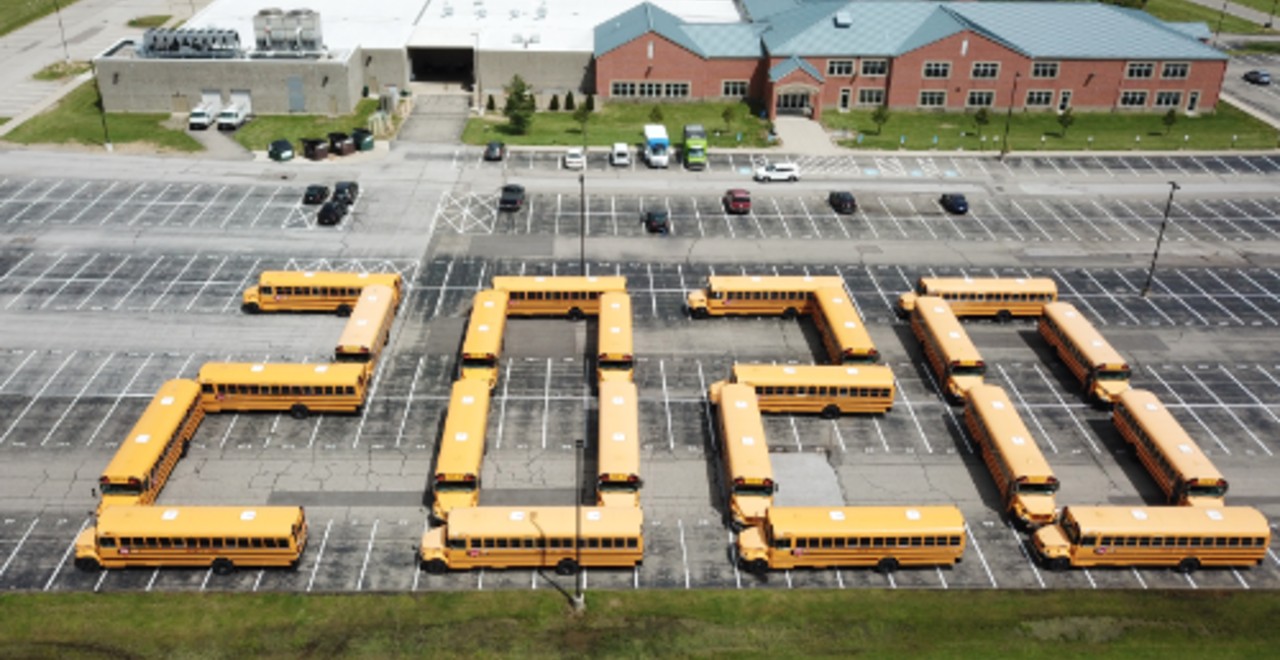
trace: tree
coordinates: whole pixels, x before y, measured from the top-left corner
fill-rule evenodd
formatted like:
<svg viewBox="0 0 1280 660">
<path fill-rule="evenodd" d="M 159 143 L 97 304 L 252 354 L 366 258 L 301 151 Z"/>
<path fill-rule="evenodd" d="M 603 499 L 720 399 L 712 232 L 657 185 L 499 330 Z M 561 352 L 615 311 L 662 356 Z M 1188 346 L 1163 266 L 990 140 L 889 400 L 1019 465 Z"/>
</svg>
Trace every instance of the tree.
<svg viewBox="0 0 1280 660">
<path fill-rule="evenodd" d="M 574 95 L 572 91 L 567 91 L 564 104 L 564 110 L 568 111 L 572 111 L 576 110 L 576 106 L 575 99 Z"/>
<path fill-rule="evenodd" d="M 655 105 L 649 114 L 649 118 L 650 122 L 655 123 L 662 123 L 664 120 L 663 113 L 659 105 Z"/>
<path fill-rule="evenodd" d="M 507 98 L 503 110 L 503 115 L 507 117 L 512 128 L 518 134 L 526 134 L 531 126 L 535 109 L 535 103 L 531 88 L 517 73 L 505 88 Z"/>
<path fill-rule="evenodd" d="M 1075 121 L 1075 119 L 1072 108 L 1067 108 L 1057 116 L 1057 122 L 1062 129 L 1061 137 L 1065 138 L 1070 127 Z"/>
<path fill-rule="evenodd" d="M 558 95 L 553 95 L 548 106 L 548 110 L 553 111 L 559 111 L 560 107 L 560 104 Z"/>
<path fill-rule="evenodd" d="M 983 136 L 983 131 L 986 126 L 990 124 L 991 119 L 990 114 L 987 108 L 983 107 L 976 112 L 974 116 L 974 121 L 978 128 L 979 136 Z"/>
<path fill-rule="evenodd" d="M 882 104 L 873 111 L 871 117 L 872 121 L 877 125 L 877 135 L 882 134 L 883 125 L 890 119 L 890 112 L 888 106 L 884 104 Z"/>
<path fill-rule="evenodd" d="M 721 117 L 725 124 L 728 131 L 732 131 L 732 126 L 736 118 L 736 114 L 734 106 L 730 105 L 725 108 L 721 114 Z"/>
<path fill-rule="evenodd" d="M 1175 109 L 1171 108 L 1162 118 L 1162 122 L 1165 127 L 1165 135 L 1168 135 L 1174 125 L 1177 123 L 1178 119 Z"/>
<path fill-rule="evenodd" d="M 585 106 L 588 112 L 594 112 L 595 108 L 594 95 L 592 94 L 588 94 L 586 99 Z"/>
<path fill-rule="evenodd" d="M 584 147 L 587 143 L 587 130 L 591 115 L 592 114 L 585 104 L 573 112 L 573 120 L 580 125 L 580 129 L 582 133 Z"/>
<path fill-rule="evenodd" d="M 495 99 L 491 93 L 488 97 L 486 105 L 486 109 L 488 112 L 492 112 L 496 111 L 496 106 Z"/>
</svg>

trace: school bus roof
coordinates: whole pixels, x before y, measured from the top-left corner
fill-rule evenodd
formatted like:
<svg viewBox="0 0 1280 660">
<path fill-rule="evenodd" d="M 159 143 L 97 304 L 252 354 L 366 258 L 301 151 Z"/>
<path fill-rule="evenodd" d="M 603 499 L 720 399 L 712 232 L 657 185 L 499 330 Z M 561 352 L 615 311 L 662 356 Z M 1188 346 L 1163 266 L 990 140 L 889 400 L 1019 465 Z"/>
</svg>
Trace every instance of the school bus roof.
<svg viewBox="0 0 1280 660">
<path fill-rule="evenodd" d="M 598 323 L 598 351 L 601 356 L 612 356 L 620 354 L 632 355 L 633 351 L 632 308 L 630 296 L 623 292 L 608 292 L 600 296 L 600 313 Z"/>
<path fill-rule="evenodd" d="M 1060 328 L 1082 353 L 1089 367 L 1094 367 L 1099 365 L 1118 366 L 1125 364 L 1125 359 L 1110 345 L 1096 328 L 1071 303 L 1055 302 L 1044 305 L 1044 315 Z"/>
<path fill-rule="evenodd" d="M 337 347 L 338 351 L 349 351 L 370 350 L 389 315 L 394 315 L 396 304 L 394 291 L 390 286 L 374 284 L 365 287 L 362 291 L 359 299 L 354 307 L 341 335 Z"/>
<path fill-rule="evenodd" d="M 1064 522 L 1074 521 L 1079 525 L 1082 534 L 1114 535 L 1137 534 L 1171 535 L 1188 534 L 1255 535 L 1262 536 L 1270 534 L 1266 518 L 1257 510 L 1251 507 L 1208 507 L 1174 506 L 1140 507 L 1114 506 L 1067 506 L 1062 514 Z"/>
<path fill-rule="evenodd" d="M 574 506 L 557 507 L 471 507 L 457 508 L 450 512 L 446 528 L 448 536 L 454 538 L 497 537 L 572 537 L 575 533 Z M 581 535 L 588 536 L 632 537 L 640 534 L 643 522 L 643 511 L 637 507 L 581 507 Z"/>
<path fill-rule="evenodd" d="M 767 524 L 772 528 L 774 537 L 797 536 L 835 536 L 853 534 L 956 534 L 963 533 L 964 519 L 959 509 L 953 506 L 925 506 L 913 507 L 877 506 L 855 507 L 775 507 L 768 509 Z"/>
<path fill-rule="evenodd" d="M 362 287 L 372 284 L 383 284 L 398 290 L 402 283 L 402 276 L 397 273 L 378 273 L 331 271 L 265 271 L 260 274 L 259 286 L 309 286 L 332 287 Z"/>
<path fill-rule="evenodd" d="M 302 519 L 301 507 L 275 506 L 250 506 L 242 507 L 220 506 L 190 506 L 176 507 L 154 506 L 120 506 L 104 508 L 98 515 L 97 528 L 99 533 L 107 532 L 116 537 L 174 536 L 211 537 L 226 537 L 289 534 L 293 525 Z"/>
<path fill-rule="evenodd" d="M 510 292 L 581 291 L 626 291 L 626 278 L 622 276 L 494 276 L 493 281 L 493 289 Z"/>
<path fill-rule="evenodd" d="M 735 363 L 733 368 L 734 382 L 758 387 L 769 386 L 803 386 L 894 387 L 894 378 L 890 367 L 879 365 L 776 365 Z"/>
<path fill-rule="evenodd" d="M 1163 448 L 1166 458 L 1182 476 L 1189 479 L 1206 480 L 1221 479 L 1221 474 L 1183 427 L 1153 393 L 1146 390 L 1135 389 L 1122 392 L 1118 401 L 1119 406 L 1129 411 L 1142 427 L 1149 438 Z"/>
<path fill-rule="evenodd" d="M 941 298 L 933 296 L 921 296 L 916 303 L 915 312 L 922 320 L 928 332 L 940 346 L 947 361 L 974 362 L 981 361 L 982 357 L 947 302 Z"/>
<path fill-rule="evenodd" d="M 201 383 L 221 383 L 255 385 L 272 385 L 276 384 L 299 385 L 346 385 L 356 383 L 363 378 L 365 370 L 363 365 L 341 363 L 325 364 L 259 363 L 206 363 L 201 367 L 197 380 Z"/>
<path fill-rule="evenodd" d="M 998 454 L 1010 469 L 1015 479 L 1021 476 L 1041 478 L 1054 478 L 1052 470 L 1003 388 L 994 385 L 982 384 L 973 386 L 965 393 L 967 404 L 982 421 Z"/>
<path fill-rule="evenodd" d="M 725 454 L 729 472 L 733 478 L 739 477 L 756 480 L 773 479 L 773 475 L 764 428 L 758 406 L 758 401 L 754 388 L 747 385 L 728 383 L 721 388 L 718 413 L 723 420 L 724 437 L 720 439 Z"/>
<path fill-rule="evenodd" d="M 637 387 L 629 381 L 604 381 L 599 384 L 599 424 L 598 451 L 598 473 L 606 474 L 638 475 L 640 471 L 638 409 Z"/>
<path fill-rule="evenodd" d="M 842 278 L 835 276 L 723 276 L 713 275 L 708 277 L 708 289 L 714 291 L 801 291 L 810 292 L 825 288 L 837 288 L 843 290 L 844 284 Z"/>
<path fill-rule="evenodd" d="M 462 349 L 463 357 L 498 355 L 501 351 L 505 328 L 509 293 L 490 289 L 478 292 L 474 298 Z"/>
<path fill-rule="evenodd" d="M 113 480 L 122 480 L 132 477 L 140 477 L 150 472 L 159 458 L 163 454 L 167 443 L 182 423 L 187 412 L 199 396 L 199 386 L 195 381 L 174 379 L 164 383 L 123 441 L 102 475 Z"/>
<path fill-rule="evenodd" d="M 998 292 L 1021 293 L 1052 293 L 1055 298 L 1057 294 L 1056 282 L 1050 278 L 967 278 L 963 277 L 947 278 L 921 277 L 917 285 L 917 291 L 922 289 L 924 294 L 934 295 L 940 292 L 952 292 L 961 293 L 965 292 L 984 293 Z"/>
<path fill-rule="evenodd" d="M 436 475 L 459 475 L 472 474 L 478 479 L 485 446 L 490 398 L 490 389 L 487 381 L 478 379 L 459 379 L 453 384 L 443 432 L 441 437 L 436 469 Z"/>
</svg>

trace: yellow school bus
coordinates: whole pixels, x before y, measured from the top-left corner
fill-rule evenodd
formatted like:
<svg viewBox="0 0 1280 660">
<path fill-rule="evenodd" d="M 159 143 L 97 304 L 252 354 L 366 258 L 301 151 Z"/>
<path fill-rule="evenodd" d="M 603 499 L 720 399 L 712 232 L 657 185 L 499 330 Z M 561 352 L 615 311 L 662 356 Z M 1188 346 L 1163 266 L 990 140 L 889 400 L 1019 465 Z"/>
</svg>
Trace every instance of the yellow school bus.
<svg viewBox="0 0 1280 660">
<path fill-rule="evenodd" d="M 960 402 L 966 389 L 983 383 L 986 367 L 983 359 L 947 303 L 940 298 L 926 296 L 919 299 L 911 314 L 911 324 L 913 332 L 922 345 L 924 354 L 938 381 L 939 385 L 948 401 L 955 403 Z"/>
<path fill-rule="evenodd" d="M 142 415 L 126 437 L 100 477 L 99 486 L 101 497 L 99 512 L 111 506 L 145 505 L 154 502 L 180 458 L 185 455 L 190 442 L 204 417 L 204 411 L 200 404 L 200 387 L 194 380 L 170 380 L 162 385 Z"/>
<path fill-rule="evenodd" d="M 894 377 L 889 367 L 878 365 L 844 366 L 828 365 L 776 365 L 735 363 L 733 369 L 733 382 L 752 386 L 755 390 L 759 409 L 765 412 L 818 414 L 827 419 L 836 419 L 843 413 L 881 414 L 892 410 L 895 393 Z"/>
<path fill-rule="evenodd" d="M 382 352 L 388 342 L 396 311 L 395 294 L 391 288 L 383 285 L 370 285 L 364 289 L 341 335 L 335 350 L 335 362 L 365 365 L 366 376 L 372 376 Z"/>
<path fill-rule="evenodd" d="M 599 313 L 601 295 L 608 292 L 626 292 L 626 277 L 617 276 L 498 276 L 493 278 L 493 289 L 509 293 L 508 315 L 517 316 L 567 316 L 576 320 Z"/>
<path fill-rule="evenodd" d="M 205 363 L 200 370 L 197 380 L 200 385 L 202 405 L 207 413 L 230 411 L 287 411 L 296 419 L 304 419 L 312 412 L 331 412 L 356 413 L 362 409 L 368 380 L 363 364 L 299 364 Z"/>
<path fill-rule="evenodd" d="M 812 316 L 817 329 L 823 340 L 830 361 L 834 364 L 875 364 L 878 360 L 879 354 L 861 318 L 844 288 L 825 288 L 815 291 L 813 295 L 816 309 Z"/>
<path fill-rule="evenodd" d="M 638 413 L 638 396 L 636 387 L 632 382 L 607 380 L 599 383 L 598 465 L 597 502 L 599 506 L 640 506 L 639 492 L 642 484 L 640 477 L 640 447 Z"/>
<path fill-rule="evenodd" d="M 629 294 L 618 292 L 609 292 L 601 295 L 597 337 L 597 381 L 616 380 L 632 381 L 634 376 L 634 357 L 631 300 Z"/>
<path fill-rule="evenodd" d="M 1266 518 L 1252 507 L 1185 507 L 1067 506 L 1057 524 L 1039 529 L 1033 536 L 1033 547 L 1044 566 L 1052 570 L 1064 570 L 1070 567 L 1170 566 L 1183 573 L 1191 573 L 1203 566 L 1242 567 L 1259 564 L 1266 555 L 1270 540 L 1270 529 Z"/>
<path fill-rule="evenodd" d="M 773 493 L 778 489 L 773 477 L 770 457 L 756 395 L 751 386 L 731 383 L 721 383 L 712 390 L 712 402 L 716 405 L 721 449 L 731 526 L 740 528 L 761 523 L 773 500 Z"/>
<path fill-rule="evenodd" d="M 1003 389 L 997 386 L 984 384 L 971 387 L 965 394 L 966 404 L 964 418 L 970 434 L 980 448 L 983 460 L 996 483 L 1006 510 L 1020 524 L 1027 527 L 1038 527 L 1053 522 L 1056 515 L 1055 494 L 1060 484 L 1027 428 Z"/>
<path fill-rule="evenodd" d="M 581 507 L 581 517 L 575 520 L 576 506 L 558 507 L 477 507 L 456 509 L 451 515 L 446 525 L 430 529 L 423 536 L 418 559 L 422 568 L 431 574 L 441 574 L 450 570 L 523 568 L 555 568 L 560 575 L 574 575 L 580 567 L 597 568 L 633 568 L 642 561 L 644 549 L 642 509 L 635 507 Z"/>
<path fill-rule="evenodd" d="M 965 546 L 964 518 L 955 506 L 922 506 L 918 507 L 770 507 L 764 524 L 743 531 L 738 537 L 738 553 L 741 566 L 753 573 L 799 568 L 874 567 L 882 573 L 893 573 L 901 566 L 930 566 L 953 565 L 961 559 Z"/>
<path fill-rule="evenodd" d="M 144 506 L 114 506 L 101 511 L 94 526 L 84 529 L 75 541 L 75 567 L 85 571 L 134 567 L 209 567 L 218 575 L 229 574 L 237 568 L 282 567 L 295 568 L 307 542 L 307 525 L 302 507 L 277 506 L 273 507 L 190 506 L 178 507 Z"/>
<path fill-rule="evenodd" d="M 1049 278 L 943 278 L 921 277 L 914 290 L 900 295 L 898 309 L 900 316 L 906 318 L 919 303 L 919 298 L 927 296 L 942 298 L 950 304 L 956 316 L 994 316 L 1003 321 L 1009 321 L 1015 316 L 1037 317 L 1041 315 L 1044 305 L 1056 301 L 1058 295 L 1056 282 Z"/>
<path fill-rule="evenodd" d="M 843 290 L 843 280 L 838 276 L 716 276 L 709 276 L 705 289 L 691 291 L 687 297 L 687 304 L 693 318 L 706 318 L 710 316 L 747 315 L 794 317 L 812 312 L 814 292 L 822 288 Z"/>
<path fill-rule="evenodd" d="M 1105 405 L 1112 405 L 1121 393 L 1129 389 L 1130 369 L 1122 356 L 1109 344 L 1089 321 L 1070 303 L 1056 302 L 1044 305 L 1044 313 L 1039 322 L 1039 332 L 1055 351 L 1084 389 L 1086 397 Z"/>
<path fill-rule="evenodd" d="M 462 347 L 460 378 L 486 381 L 491 389 L 496 386 L 504 339 L 508 301 L 508 293 L 491 289 L 478 292 L 474 298 Z"/>
<path fill-rule="evenodd" d="M 437 520 L 445 520 L 455 509 L 476 506 L 479 500 L 480 475 L 486 440 L 490 397 L 490 389 L 486 380 L 464 379 L 454 382 L 435 467 L 433 492 L 434 496 L 433 514 Z"/>
<path fill-rule="evenodd" d="M 402 276 L 394 273 L 329 272 L 323 271 L 264 271 L 260 276 L 258 284 L 245 290 L 242 296 L 242 309 L 249 313 L 287 311 L 335 312 L 341 316 L 349 315 L 357 303 L 363 289 L 373 283 L 390 287 L 394 293 L 397 306 L 402 295 Z"/>
<path fill-rule="evenodd" d="M 1113 423 L 1125 440 L 1133 446 L 1139 459 L 1165 495 L 1169 503 L 1177 505 L 1222 506 L 1228 489 L 1228 482 L 1175 418 L 1153 393 L 1145 390 L 1130 390 L 1121 394 L 1112 413 Z"/>
</svg>

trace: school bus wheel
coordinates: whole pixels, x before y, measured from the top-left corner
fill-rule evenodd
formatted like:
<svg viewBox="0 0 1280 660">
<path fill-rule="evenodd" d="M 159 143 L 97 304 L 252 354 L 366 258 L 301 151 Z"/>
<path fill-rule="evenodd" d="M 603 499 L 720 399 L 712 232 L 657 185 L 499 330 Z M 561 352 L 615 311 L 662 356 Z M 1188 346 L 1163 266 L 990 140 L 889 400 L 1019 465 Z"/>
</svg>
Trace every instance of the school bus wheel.
<svg viewBox="0 0 1280 660">
<path fill-rule="evenodd" d="M 1065 557 L 1055 557 L 1047 561 L 1047 566 L 1050 571 L 1057 572 L 1061 572 L 1065 571 L 1069 568 L 1070 564 L 1069 560 Z"/>
<path fill-rule="evenodd" d="M 339 305 L 336 310 L 337 315 L 344 318 L 350 316 L 352 312 L 350 305 L 344 303 Z"/>
<path fill-rule="evenodd" d="M 212 566 L 212 570 L 214 574 L 222 576 L 229 575 L 235 571 L 235 566 L 231 560 L 224 558 L 218 558 L 213 561 Z"/>
<path fill-rule="evenodd" d="M 305 404 L 297 403 L 290 408 L 290 415 L 294 418 L 299 420 L 306 419 L 309 414 L 309 410 Z"/>
<path fill-rule="evenodd" d="M 441 559 L 435 558 L 424 563 L 424 568 L 429 574 L 436 575 L 444 575 L 447 571 L 447 567 L 444 561 Z"/>
<path fill-rule="evenodd" d="M 102 568 L 101 564 L 91 557 L 80 557 L 75 559 L 74 565 L 79 570 L 87 572 L 99 572 Z"/>
<path fill-rule="evenodd" d="M 1008 323 L 1012 320 L 1012 315 L 1010 311 L 1006 310 L 1001 310 L 996 314 L 998 322 L 1003 324 Z"/>
<path fill-rule="evenodd" d="M 757 575 L 762 575 L 768 572 L 768 565 L 766 560 L 758 558 L 745 562 L 745 567 L 748 572 Z"/>
<path fill-rule="evenodd" d="M 259 304 L 254 302 L 243 304 L 242 309 L 245 313 L 252 314 L 258 314 L 261 310 Z"/>
<path fill-rule="evenodd" d="M 1193 557 L 1187 557 L 1180 561 L 1177 567 L 1177 572 L 1184 574 L 1189 574 L 1193 573 L 1200 568 L 1201 562 L 1197 559 Z"/>
<path fill-rule="evenodd" d="M 578 571 L 578 564 L 572 559 L 566 558 L 559 561 L 556 567 L 557 574 L 564 576 L 568 576 L 575 575 Z"/>
<path fill-rule="evenodd" d="M 576 321 L 580 321 L 585 318 L 584 314 L 580 308 L 575 307 L 575 308 L 570 309 L 568 315 L 570 319 Z"/>
<path fill-rule="evenodd" d="M 887 557 L 880 560 L 877 565 L 877 571 L 886 575 L 897 571 L 900 565 L 897 559 L 891 557 Z"/>
<path fill-rule="evenodd" d="M 823 408 L 820 414 L 823 419 L 832 420 L 839 419 L 841 412 L 838 406 L 834 404 L 830 404 Z"/>
<path fill-rule="evenodd" d="M 696 319 L 706 319 L 709 317 L 709 313 L 708 308 L 698 307 L 696 308 L 692 308 L 691 313 L 692 317 Z"/>
</svg>

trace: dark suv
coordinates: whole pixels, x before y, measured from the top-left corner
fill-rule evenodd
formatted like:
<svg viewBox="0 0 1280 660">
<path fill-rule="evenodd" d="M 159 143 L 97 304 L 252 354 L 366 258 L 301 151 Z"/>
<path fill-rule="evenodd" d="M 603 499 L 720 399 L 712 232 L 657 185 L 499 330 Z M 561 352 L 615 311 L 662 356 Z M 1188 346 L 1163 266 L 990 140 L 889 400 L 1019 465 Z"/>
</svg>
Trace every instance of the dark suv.
<svg viewBox="0 0 1280 660">
<path fill-rule="evenodd" d="M 857 212 L 857 206 L 856 199 L 853 194 L 847 191 L 834 191 L 829 193 L 828 201 L 832 209 L 836 212 L 842 214 L 847 214 Z"/>
<path fill-rule="evenodd" d="M 670 224 L 669 213 L 664 210 L 645 211 L 643 220 L 646 230 L 651 233 L 668 234 L 670 230 Z"/>
<path fill-rule="evenodd" d="M 327 186 L 320 184 L 311 184 L 306 189 L 303 198 L 303 204 L 312 205 L 325 203 L 329 196 L 329 190 Z"/>
<path fill-rule="evenodd" d="M 939 202 L 945 211 L 951 214 L 959 215 L 963 215 L 967 213 L 969 209 L 968 201 L 963 194 L 956 194 L 945 194 L 941 195 Z"/>
<path fill-rule="evenodd" d="M 334 225 L 339 224 L 346 215 L 348 211 L 348 205 L 341 202 L 332 200 L 325 202 L 318 213 L 317 220 L 318 224 L 323 225 Z"/>
<path fill-rule="evenodd" d="M 523 186 L 516 184 L 507 184 L 502 187 L 498 206 L 500 211 L 518 211 L 523 207 L 525 199 L 525 190 Z"/>
<path fill-rule="evenodd" d="M 342 181 L 335 184 L 333 195 L 333 200 L 345 204 L 349 206 L 354 204 L 360 193 L 359 183 L 349 181 Z"/>
</svg>

